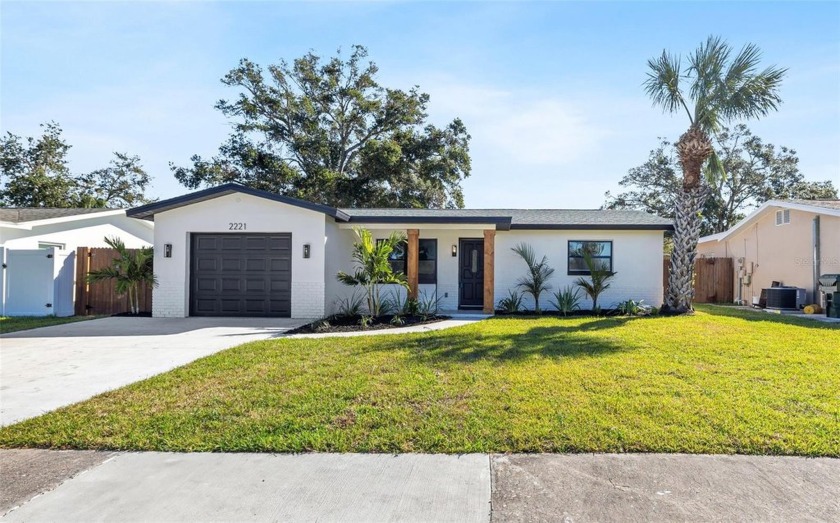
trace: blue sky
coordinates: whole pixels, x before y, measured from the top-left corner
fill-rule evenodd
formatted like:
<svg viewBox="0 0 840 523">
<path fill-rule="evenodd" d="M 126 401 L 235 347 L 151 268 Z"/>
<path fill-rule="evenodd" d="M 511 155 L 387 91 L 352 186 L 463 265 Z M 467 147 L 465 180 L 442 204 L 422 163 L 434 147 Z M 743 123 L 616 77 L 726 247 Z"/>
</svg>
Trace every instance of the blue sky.
<svg viewBox="0 0 840 523">
<path fill-rule="evenodd" d="M 154 179 L 151 195 L 166 198 L 186 192 L 169 172 L 168 162 L 187 166 L 191 154 L 212 155 L 228 133 L 228 121 L 212 107 L 216 101 L 236 94 L 218 80 L 244 56 L 263 65 L 285 58 L 290 60 L 312 50 L 329 57 L 339 48 L 362 43 L 380 68 L 380 81 L 384 86 L 406 88 L 416 84 L 431 95 L 430 118 L 439 125 L 461 116 L 472 136 L 473 175 L 464 184 L 467 207 L 598 207 L 628 169 L 644 162 L 660 135 L 675 140 L 686 127 L 685 116 L 667 116 L 651 106 L 642 89 L 647 59 L 664 50 L 686 54 L 711 33 L 722 35 L 736 47 L 752 41 L 763 49 L 765 62 L 791 68 L 781 92 L 785 102 L 778 113 L 749 125 L 764 140 L 797 149 L 806 178 L 840 183 L 840 2 L 659 3 L 555 2 L 431 3 L 119 2 L 1 2 L 0 130 L 26 135 L 37 134 L 39 122 L 59 121 L 71 145 L 70 162 L 74 172 L 104 167 L 116 150 L 139 155 Z"/>
</svg>

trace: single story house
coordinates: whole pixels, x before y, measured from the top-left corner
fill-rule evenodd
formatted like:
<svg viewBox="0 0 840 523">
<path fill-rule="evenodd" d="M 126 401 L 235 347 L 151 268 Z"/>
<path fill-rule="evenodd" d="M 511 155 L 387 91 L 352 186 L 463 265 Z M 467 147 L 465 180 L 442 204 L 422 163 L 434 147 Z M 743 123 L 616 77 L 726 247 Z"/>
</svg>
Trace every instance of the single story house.
<svg viewBox="0 0 840 523">
<path fill-rule="evenodd" d="M 698 246 L 698 256 L 732 258 L 735 272 L 734 291 L 735 299 L 748 304 L 758 300 L 761 290 L 772 286 L 773 282 L 807 289 L 807 303 L 818 303 L 821 298 L 818 288 L 820 274 L 840 273 L 840 200 L 772 200 L 764 203 L 745 218 L 728 230 L 720 233 L 700 238 Z"/>
<path fill-rule="evenodd" d="M 353 227 L 367 228 L 379 239 L 397 230 L 406 234 L 408 244 L 393 257 L 392 265 L 406 274 L 412 296 L 437 296 L 444 311 L 474 310 L 492 313 L 497 302 L 508 295 L 526 271 L 525 263 L 510 249 L 522 242 L 530 244 L 541 258 L 545 254 L 556 271 L 551 283 L 555 290 L 571 284 L 586 272 L 579 254 L 582 241 L 599 250 L 601 263 L 618 274 L 601 301 L 605 307 L 629 298 L 659 305 L 663 299 L 662 264 L 663 232 L 672 228 L 671 221 L 637 211 L 607 210 L 474 209 L 340 209 L 253 189 L 231 183 L 128 210 L 128 217 L 154 221 L 155 270 L 159 283 L 153 294 L 153 316 L 161 317 L 210 316 L 283 316 L 295 318 L 323 317 L 335 311 L 336 301 L 352 294 L 353 290 L 336 280 L 338 271 L 352 272 Z M 549 308 L 547 294 L 542 307 Z"/>
<path fill-rule="evenodd" d="M 104 237 L 120 237 L 129 248 L 149 247 L 154 240 L 153 223 L 146 223 L 126 217 L 125 210 L 90 208 L 0 208 L 0 260 L 2 267 L 0 278 L 0 315 L 46 315 L 69 316 L 74 314 L 75 256 L 77 247 L 106 247 Z"/>
</svg>

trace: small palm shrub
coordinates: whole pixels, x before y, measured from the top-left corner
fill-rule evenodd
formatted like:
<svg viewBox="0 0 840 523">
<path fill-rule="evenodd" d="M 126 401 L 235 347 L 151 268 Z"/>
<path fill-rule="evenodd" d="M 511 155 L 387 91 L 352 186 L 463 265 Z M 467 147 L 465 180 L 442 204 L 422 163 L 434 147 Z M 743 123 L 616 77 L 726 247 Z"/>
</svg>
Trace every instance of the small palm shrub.
<svg viewBox="0 0 840 523">
<path fill-rule="evenodd" d="M 529 244 L 521 243 L 515 246 L 512 250 L 521 257 L 528 267 L 528 273 L 517 281 L 517 286 L 522 289 L 524 293 L 530 294 L 534 298 L 535 306 L 535 313 L 540 314 L 541 312 L 539 299 L 542 292 L 550 290 L 552 286 L 546 282 L 554 274 L 554 269 L 549 266 L 547 257 L 543 256 L 539 262 L 533 249 Z"/>
<path fill-rule="evenodd" d="M 594 313 L 598 314 L 600 309 L 597 303 L 598 297 L 606 290 L 610 287 L 610 280 L 617 274 L 609 271 L 594 262 L 590 252 L 584 251 L 583 256 L 584 261 L 590 273 L 589 280 L 581 276 L 575 283 L 592 299 L 593 304 L 592 309 Z"/>
<path fill-rule="evenodd" d="M 157 279 L 153 272 L 153 248 L 144 248 L 131 250 L 126 248 L 124 242 L 118 237 L 105 237 L 104 240 L 106 244 L 117 252 L 117 256 L 113 261 L 111 266 L 89 272 L 86 278 L 89 283 L 111 280 L 115 280 L 115 290 L 118 296 L 127 295 L 131 314 L 139 314 L 140 310 L 139 301 L 140 286 L 144 284 L 158 285 Z"/>
<path fill-rule="evenodd" d="M 522 295 L 512 289 L 509 289 L 509 296 L 498 301 L 498 309 L 508 313 L 516 313 L 520 311 L 522 307 Z"/>
<path fill-rule="evenodd" d="M 557 310 L 565 316 L 574 311 L 580 309 L 580 303 L 581 297 L 579 288 L 574 288 L 570 286 L 567 286 L 553 294 L 554 300 L 550 302 Z"/>
<path fill-rule="evenodd" d="M 359 286 L 364 289 L 367 305 L 367 313 L 375 317 L 382 315 L 382 302 L 381 289 L 382 285 L 396 284 L 408 288 L 405 275 L 401 273 L 394 273 L 389 262 L 390 255 L 405 239 L 405 235 L 395 232 L 382 241 L 378 242 L 374 240 L 370 231 L 362 228 L 353 228 L 358 238 L 354 244 L 352 256 L 356 266 L 353 273 L 349 274 L 342 271 L 337 274 L 337 280 L 349 286 Z"/>
</svg>

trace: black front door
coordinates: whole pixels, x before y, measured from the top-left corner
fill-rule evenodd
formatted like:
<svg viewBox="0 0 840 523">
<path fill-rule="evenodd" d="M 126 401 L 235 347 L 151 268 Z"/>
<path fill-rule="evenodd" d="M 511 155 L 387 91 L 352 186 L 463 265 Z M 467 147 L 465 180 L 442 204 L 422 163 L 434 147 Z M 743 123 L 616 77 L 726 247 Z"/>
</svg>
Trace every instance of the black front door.
<svg viewBox="0 0 840 523">
<path fill-rule="evenodd" d="M 483 308 L 483 280 L 484 256 L 483 239 L 460 239 L 459 252 L 459 308 Z"/>
</svg>

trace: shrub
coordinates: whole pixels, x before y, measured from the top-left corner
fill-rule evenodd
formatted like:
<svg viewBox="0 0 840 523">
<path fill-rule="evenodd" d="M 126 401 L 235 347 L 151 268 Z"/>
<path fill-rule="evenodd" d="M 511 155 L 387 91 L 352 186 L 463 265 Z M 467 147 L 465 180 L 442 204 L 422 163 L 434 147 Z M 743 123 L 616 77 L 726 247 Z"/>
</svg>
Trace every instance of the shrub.
<svg viewBox="0 0 840 523">
<path fill-rule="evenodd" d="M 556 309 L 565 316 L 569 313 L 580 309 L 580 299 L 581 301 L 580 289 L 567 286 L 553 294 L 555 300 L 550 302 Z"/>
<path fill-rule="evenodd" d="M 155 287 L 159 286 L 153 271 L 153 248 L 144 248 L 132 250 L 126 248 L 124 242 L 118 237 L 105 237 L 104 240 L 107 245 L 116 251 L 118 255 L 113 261 L 111 266 L 88 272 L 86 279 L 88 283 L 92 283 L 109 280 L 115 280 L 114 290 L 118 296 L 127 295 L 131 314 L 139 314 L 140 310 L 139 301 L 140 288 L 142 284 L 149 284 Z"/>
<path fill-rule="evenodd" d="M 539 299 L 542 292 L 550 290 L 552 286 L 546 282 L 554 274 L 554 269 L 548 266 L 547 256 L 543 256 L 541 260 L 537 261 L 535 252 L 531 246 L 524 243 L 520 243 L 511 249 L 524 260 L 528 268 L 528 273 L 517 281 L 517 286 L 523 289 L 524 292 L 533 296 L 535 304 L 535 313 L 540 314 L 541 312 Z"/>
<path fill-rule="evenodd" d="M 429 295 L 424 291 L 421 295 L 418 301 L 418 314 L 424 321 L 429 318 L 437 315 L 440 307 L 441 298 L 438 297 L 436 292 Z"/>
<path fill-rule="evenodd" d="M 583 256 L 584 261 L 590 273 L 589 280 L 582 277 L 578 278 L 576 282 L 592 300 L 593 304 L 592 310 L 597 314 L 601 311 L 597 303 L 598 297 L 606 290 L 610 287 L 609 281 L 617 274 L 609 271 L 594 262 L 591 253 L 584 251 Z"/>
<path fill-rule="evenodd" d="M 522 307 L 522 296 L 517 292 L 515 290 L 509 289 L 509 296 L 498 301 L 498 308 L 503 311 L 509 313 L 516 313 L 520 311 Z"/>
<path fill-rule="evenodd" d="M 620 314 L 628 316 L 644 316 L 652 314 L 654 310 L 654 308 L 643 303 L 644 300 L 635 301 L 631 299 L 618 303 L 616 309 Z"/>
<path fill-rule="evenodd" d="M 381 285 L 397 284 L 407 288 L 408 285 L 404 274 L 400 273 L 395 274 L 389 262 L 389 258 L 394 249 L 405 240 L 405 235 L 395 232 L 382 241 L 375 242 L 370 231 L 362 228 L 353 228 L 358 238 L 354 244 L 352 256 L 356 266 L 354 274 L 348 274 L 341 271 L 337 274 L 337 279 L 346 285 L 363 287 L 366 295 L 368 313 L 375 317 L 381 315 L 382 310 Z"/>
<path fill-rule="evenodd" d="M 389 292 L 388 296 L 384 299 L 382 308 L 384 312 L 402 316 L 417 316 L 419 307 L 418 300 L 407 295 L 403 298 L 402 289 L 404 288 L 400 287 L 395 290 Z"/>
<path fill-rule="evenodd" d="M 349 297 L 341 298 L 336 300 L 336 316 L 355 317 L 361 315 L 364 300 L 363 296 L 356 292 L 355 292 Z"/>
</svg>

